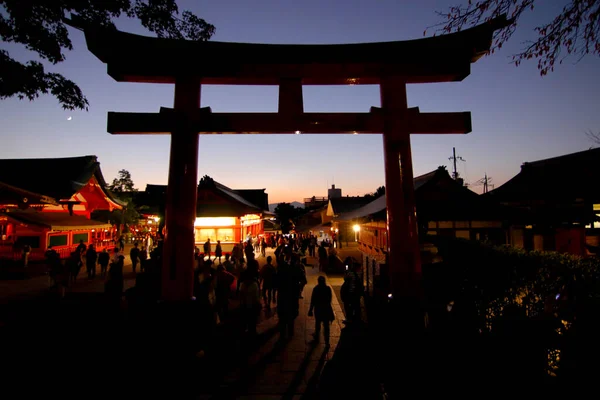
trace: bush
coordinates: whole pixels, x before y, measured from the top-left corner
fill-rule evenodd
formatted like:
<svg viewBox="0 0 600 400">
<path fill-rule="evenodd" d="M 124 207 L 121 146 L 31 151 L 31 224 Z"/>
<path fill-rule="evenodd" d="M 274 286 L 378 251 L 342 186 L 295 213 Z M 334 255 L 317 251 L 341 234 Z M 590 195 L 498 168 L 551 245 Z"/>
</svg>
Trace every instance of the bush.
<svg viewBox="0 0 600 400">
<path fill-rule="evenodd" d="M 583 330 L 589 337 L 590 327 L 594 327 L 594 316 L 600 315 L 600 260 L 596 258 L 586 258 L 554 252 L 528 251 L 510 246 L 498 246 L 483 242 L 436 236 L 426 238 L 434 244 L 443 260 L 441 267 L 434 264 L 423 267 L 424 284 L 428 297 L 439 298 L 443 292 L 443 304 L 453 303 L 455 308 L 477 310 L 469 316 L 473 321 L 460 320 L 462 325 L 468 325 L 471 332 L 494 337 L 510 335 L 522 338 L 536 338 L 536 345 L 548 350 L 547 373 L 552 376 L 556 375 L 558 360 L 564 358 L 565 354 L 559 354 L 566 343 L 581 340 Z M 580 343 L 582 348 L 593 345 Z M 575 331 L 580 333 L 575 339 Z"/>
</svg>

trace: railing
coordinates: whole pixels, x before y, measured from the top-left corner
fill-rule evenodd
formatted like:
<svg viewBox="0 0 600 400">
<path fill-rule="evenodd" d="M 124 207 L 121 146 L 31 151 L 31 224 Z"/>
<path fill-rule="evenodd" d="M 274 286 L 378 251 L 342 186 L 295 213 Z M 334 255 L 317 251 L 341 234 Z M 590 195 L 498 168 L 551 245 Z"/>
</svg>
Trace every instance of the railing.
<svg viewBox="0 0 600 400">
<path fill-rule="evenodd" d="M 304 202 L 305 206 L 310 205 L 314 205 L 328 202 L 328 197 L 313 197 L 309 198 L 304 198 Z"/>
<path fill-rule="evenodd" d="M 16 261 L 20 260 L 22 257 L 22 252 L 19 250 L 14 250 L 12 244 L 8 245 L 0 245 L 0 258 Z M 55 249 L 61 259 L 67 259 L 73 251 L 75 251 L 78 245 L 72 245 L 70 246 L 66 246 L 56 247 Z M 45 249 L 32 249 L 29 255 L 29 261 L 40 261 L 45 259 Z M 115 246 L 112 240 L 107 241 L 99 241 L 94 244 L 97 251 L 99 252 L 106 248 L 110 250 Z"/>
</svg>

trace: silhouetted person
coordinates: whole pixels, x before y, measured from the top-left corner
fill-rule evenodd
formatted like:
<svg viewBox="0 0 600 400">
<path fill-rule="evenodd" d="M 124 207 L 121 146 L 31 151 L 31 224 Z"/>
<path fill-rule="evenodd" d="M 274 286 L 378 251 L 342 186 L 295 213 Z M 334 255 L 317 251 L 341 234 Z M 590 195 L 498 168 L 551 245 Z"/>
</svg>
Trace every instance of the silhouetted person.
<svg viewBox="0 0 600 400">
<path fill-rule="evenodd" d="M 302 279 L 299 269 L 293 269 L 282 256 L 278 261 L 277 276 L 277 311 L 279 319 L 279 324 L 280 340 L 284 340 L 288 334 L 290 337 L 294 335 L 294 323 L 299 311 L 300 283 Z"/>
<path fill-rule="evenodd" d="M 100 264 L 101 270 L 101 276 L 102 278 L 106 278 L 108 266 L 110 261 L 110 255 L 107 250 L 108 249 L 104 248 L 103 251 L 98 254 L 98 263 Z"/>
<path fill-rule="evenodd" d="M 205 256 L 207 256 L 209 261 L 211 258 L 211 246 L 210 237 L 204 244 L 203 248 Z"/>
<path fill-rule="evenodd" d="M 138 243 L 136 241 L 133 248 L 130 251 L 130 257 L 132 264 L 132 269 L 135 275 L 140 253 L 140 251 L 138 247 Z"/>
<path fill-rule="evenodd" d="M 360 300 L 364 293 L 364 286 L 361 278 L 359 272 L 361 268 L 360 264 L 351 264 L 345 277 L 343 286 L 348 285 L 342 288 L 342 299 L 344 303 L 344 307 L 346 312 L 346 318 L 347 322 L 359 322 L 361 319 L 361 307 Z"/>
<path fill-rule="evenodd" d="M 85 244 L 83 240 L 80 240 L 78 245 L 76 249 L 77 252 L 80 253 L 82 252 L 80 251 L 85 251 L 87 250 L 87 246 Z"/>
<path fill-rule="evenodd" d="M 273 294 L 275 285 L 276 273 L 275 267 L 272 264 L 272 257 L 268 256 L 266 260 L 266 264 L 261 268 L 260 273 L 260 279 L 262 282 L 262 295 L 265 306 L 265 308 L 270 309 L 272 300 L 274 300 Z"/>
<path fill-rule="evenodd" d="M 219 264 L 219 265 L 221 264 L 222 250 L 222 248 L 220 240 L 217 240 L 217 243 L 215 249 L 215 263 L 218 258 Z"/>
<path fill-rule="evenodd" d="M 222 265 L 217 266 L 216 279 L 215 291 L 216 299 L 216 307 L 219 318 L 222 321 L 227 317 L 229 305 L 229 297 L 231 292 L 231 288 L 235 280 L 235 276 L 229 272 L 224 269 L 226 268 Z"/>
<path fill-rule="evenodd" d="M 78 275 L 80 271 L 82 265 L 81 260 L 81 254 L 76 250 L 71 253 L 69 258 L 66 262 L 67 267 L 70 272 L 70 279 L 71 283 L 75 283 Z"/>
<path fill-rule="evenodd" d="M 121 298 L 123 294 L 124 282 L 123 276 L 124 256 L 120 255 L 117 262 L 110 263 L 110 268 L 108 272 L 108 278 L 105 284 L 105 292 L 109 297 L 116 305 L 120 303 Z"/>
<path fill-rule="evenodd" d="M 88 274 L 88 279 L 91 280 L 95 278 L 96 270 L 96 265 L 98 256 L 96 251 L 93 245 L 89 245 L 88 249 L 86 253 L 86 266 Z"/>
<path fill-rule="evenodd" d="M 260 293 L 256 271 L 251 271 L 253 272 L 243 274 L 243 280 L 240 286 L 240 309 L 243 315 L 243 319 L 244 323 L 243 328 L 245 332 L 252 336 L 256 334 L 256 326 L 258 317 L 260 310 Z M 249 264 L 249 269 L 253 268 Z"/>
<path fill-rule="evenodd" d="M 310 306 L 308 314 L 309 316 L 313 316 L 313 312 L 314 310 L 315 324 L 315 329 L 314 338 L 315 342 L 319 342 L 321 324 L 323 324 L 324 332 L 324 339 L 327 346 L 329 346 L 330 322 L 334 320 L 334 314 L 331 302 L 332 302 L 332 289 L 326 283 L 326 278 L 323 276 L 318 276 L 318 283 L 314 288 L 312 292 Z"/>
</svg>

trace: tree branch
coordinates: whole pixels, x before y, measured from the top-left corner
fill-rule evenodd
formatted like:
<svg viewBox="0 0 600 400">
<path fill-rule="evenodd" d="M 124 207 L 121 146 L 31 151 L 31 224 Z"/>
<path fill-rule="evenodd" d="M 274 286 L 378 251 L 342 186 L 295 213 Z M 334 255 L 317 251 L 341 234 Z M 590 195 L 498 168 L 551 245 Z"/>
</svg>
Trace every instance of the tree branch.
<svg viewBox="0 0 600 400">
<path fill-rule="evenodd" d="M 67 79 L 62 75 L 54 73 L 46 73 L 42 64 L 34 61 L 30 61 L 25 65 L 11 58 L 6 51 L 0 49 L 0 94 L 0 99 L 4 99 L 16 96 L 20 99 L 26 98 L 30 100 L 35 100 L 41 94 L 46 94 L 50 93 L 56 97 L 64 109 L 72 110 L 77 109 L 88 109 L 89 103 L 78 86 L 73 82 Z"/>
<path fill-rule="evenodd" d="M 600 55 L 600 0 L 570 0 L 560 13 L 551 22 L 535 28 L 538 38 L 534 41 L 528 41 L 526 47 L 511 58 L 517 67 L 523 60 L 538 59 L 538 68 L 542 76 L 553 70 L 557 60 L 561 63 L 566 58 L 571 55 L 579 55 L 579 60 L 590 53 Z M 447 33 L 458 31 L 465 27 L 476 25 L 482 22 L 487 21 L 502 14 L 510 15 L 514 23 L 505 28 L 495 32 L 492 53 L 510 39 L 515 31 L 519 19 L 524 12 L 534 10 L 535 0 L 485 0 L 474 2 L 469 0 L 468 5 L 451 6 L 448 13 L 437 12 L 445 20 L 433 26 L 437 28 L 438 32 Z M 566 55 L 559 59 L 562 49 L 567 51 Z"/>
<path fill-rule="evenodd" d="M 215 27 L 188 11 L 184 11 L 180 19 L 176 0 L 0 0 L 0 31 L 0 38 L 5 42 L 17 43 L 36 53 L 43 59 L 55 64 L 66 60 L 62 50 L 73 50 L 63 18 L 68 14 L 73 14 L 85 22 L 107 27 L 115 27 L 113 19 L 124 14 L 131 18 L 137 18 L 141 24 L 159 37 L 207 41 L 215 32 Z M 5 50 L 0 56 L 0 99 L 16 96 L 33 100 L 41 94 L 49 93 L 55 96 L 65 109 L 88 109 L 89 104 L 78 85 L 59 74 L 44 72 L 43 65 L 36 61 L 30 61 L 25 64 L 13 60 Z"/>
<path fill-rule="evenodd" d="M 600 132 L 593 132 L 590 130 L 586 132 L 585 131 L 586 136 L 593 142 L 600 145 Z"/>
</svg>

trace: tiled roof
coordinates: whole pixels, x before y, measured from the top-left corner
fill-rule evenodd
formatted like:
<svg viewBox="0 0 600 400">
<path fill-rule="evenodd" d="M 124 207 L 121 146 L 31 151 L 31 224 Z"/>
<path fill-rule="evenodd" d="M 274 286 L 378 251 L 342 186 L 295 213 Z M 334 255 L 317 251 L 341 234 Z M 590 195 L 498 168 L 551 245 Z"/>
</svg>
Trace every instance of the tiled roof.
<svg viewBox="0 0 600 400">
<path fill-rule="evenodd" d="M 266 209 L 259 204 L 254 204 L 249 198 L 259 200 L 261 194 L 266 197 L 259 201 L 267 203 L 265 189 L 254 189 L 234 190 L 224 185 L 209 178 L 203 178 L 198 186 L 199 192 L 203 190 L 213 191 L 221 197 L 230 201 L 215 203 L 213 202 L 205 204 L 199 197 L 197 207 L 197 217 L 211 217 L 227 215 L 235 215 L 239 216 L 252 213 L 264 213 Z M 158 209 L 158 203 L 166 201 L 168 185 L 158 185 L 148 184 L 145 191 L 136 193 L 134 198 L 137 206 L 149 206 L 153 209 Z"/>
<path fill-rule="evenodd" d="M 214 181 L 216 189 L 220 192 L 228 196 L 247 208 L 255 211 L 262 212 L 263 208 L 258 205 L 252 203 L 243 197 L 234 190 L 229 188 L 226 186 Z"/>
<path fill-rule="evenodd" d="M 501 217 L 499 208 L 485 203 L 481 197 L 451 178 L 445 168 L 441 167 L 433 171 L 414 178 L 415 196 L 417 211 L 420 215 L 425 215 L 429 218 L 480 218 Z M 374 215 L 386 209 L 386 196 L 384 195 L 357 209 L 341 214 L 339 220 L 350 220 Z"/>
<path fill-rule="evenodd" d="M 114 196 L 108 189 L 100 168 L 100 164 L 94 155 L 77 157 L 59 158 L 21 159 L 0 159 L 0 181 L 8 185 L 44 196 L 50 197 L 57 200 L 65 200 L 70 198 L 85 186 L 94 176 L 110 199 L 121 205 L 125 204 Z"/>
<path fill-rule="evenodd" d="M 522 165 L 519 173 L 501 186 L 487 193 L 486 196 L 502 202 L 519 202 L 531 200 L 566 200 L 571 201 L 579 198 L 594 201 L 600 201 L 600 186 L 596 184 L 600 167 L 600 148 L 597 148 L 533 162 L 527 162 Z"/>
<path fill-rule="evenodd" d="M 264 192 L 267 189 L 233 189 L 233 191 L 251 203 L 260 207 L 264 210 L 269 210 L 268 201 L 268 194 Z"/>
<path fill-rule="evenodd" d="M 364 197 L 342 197 L 336 198 L 329 199 L 335 215 L 339 215 L 345 213 L 358 209 L 372 201 L 372 198 Z"/>
</svg>

